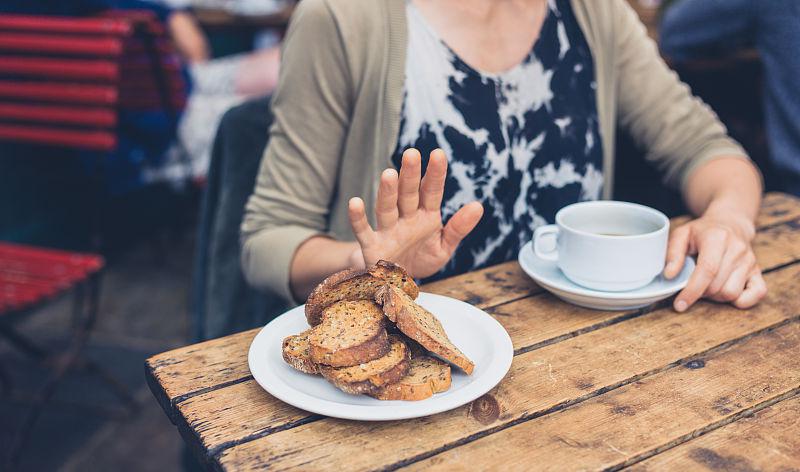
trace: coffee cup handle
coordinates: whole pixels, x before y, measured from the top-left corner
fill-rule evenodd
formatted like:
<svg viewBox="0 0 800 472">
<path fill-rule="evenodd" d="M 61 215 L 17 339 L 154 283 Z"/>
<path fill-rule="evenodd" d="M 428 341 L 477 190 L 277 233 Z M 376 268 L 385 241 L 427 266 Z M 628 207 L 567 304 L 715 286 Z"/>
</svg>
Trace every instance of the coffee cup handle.
<svg viewBox="0 0 800 472">
<path fill-rule="evenodd" d="M 557 243 L 554 249 L 549 251 L 544 251 L 540 249 L 540 242 L 545 236 L 553 234 L 557 237 L 559 233 L 559 229 L 556 224 L 541 226 L 535 229 L 533 237 L 533 248 L 535 255 L 541 259 L 551 261 L 558 261 L 558 256 Z"/>
</svg>

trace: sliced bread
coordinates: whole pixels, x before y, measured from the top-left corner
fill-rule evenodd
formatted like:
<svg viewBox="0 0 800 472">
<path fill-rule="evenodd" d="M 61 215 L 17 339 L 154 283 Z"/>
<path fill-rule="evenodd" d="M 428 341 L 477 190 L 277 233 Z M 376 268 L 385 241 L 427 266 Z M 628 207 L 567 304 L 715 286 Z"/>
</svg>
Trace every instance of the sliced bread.
<svg viewBox="0 0 800 472">
<path fill-rule="evenodd" d="M 344 392 L 351 394 L 365 394 L 374 393 L 384 386 L 398 382 L 408 371 L 410 367 L 410 355 L 405 343 L 397 337 L 391 337 L 389 351 L 383 356 L 377 359 L 354 366 L 337 368 L 326 366 L 320 366 L 321 373 L 329 381 Z"/>
<path fill-rule="evenodd" d="M 394 400 L 417 401 L 426 399 L 437 393 L 449 390 L 451 383 L 451 370 L 449 365 L 437 359 L 425 356 L 411 358 L 409 372 L 396 383 L 387 385 L 369 394 L 374 397 L 381 400 Z"/>
<path fill-rule="evenodd" d="M 431 313 L 419 305 L 403 291 L 394 286 L 387 284 L 376 292 L 376 301 L 382 305 L 385 315 L 407 336 L 420 344 L 426 349 L 447 361 L 459 367 L 467 374 L 471 374 L 474 368 L 474 363 L 451 342 L 439 320 Z"/>
<path fill-rule="evenodd" d="M 309 325 L 314 326 L 321 322 L 324 309 L 336 302 L 344 300 L 360 300 L 364 299 L 373 300 L 376 289 L 387 283 L 402 289 L 414 300 L 418 295 L 419 290 L 412 277 L 401 267 L 393 263 L 381 260 L 376 265 L 364 270 L 356 270 L 350 269 L 333 274 L 326 279 L 312 291 L 307 300 L 305 307 L 305 313 Z"/>
<path fill-rule="evenodd" d="M 307 330 L 299 334 L 290 336 L 284 339 L 282 346 L 282 354 L 285 361 L 294 368 L 302 372 L 310 374 L 315 374 L 319 373 L 319 369 L 318 364 L 312 361 L 310 357 L 310 347 L 308 339 L 311 330 Z"/>
<path fill-rule="evenodd" d="M 358 365 L 384 356 L 389 351 L 389 346 L 383 313 L 373 301 L 364 300 L 340 301 L 328 307 L 323 311 L 322 322 L 310 330 L 308 337 L 310 358 L 314 363 L 337 367 Z"/>
</svg>

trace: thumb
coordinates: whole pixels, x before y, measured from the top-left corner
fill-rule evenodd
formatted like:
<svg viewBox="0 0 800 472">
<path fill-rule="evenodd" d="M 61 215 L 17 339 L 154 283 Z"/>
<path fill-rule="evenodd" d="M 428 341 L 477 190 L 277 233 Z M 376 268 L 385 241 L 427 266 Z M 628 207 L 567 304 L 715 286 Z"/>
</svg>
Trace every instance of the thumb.
<svg viewBox="0 0 800 472">
<path fill-rule="evenodd" d="M 688 251 L 691 231 L 689 225 L 683 225 L 672 232 L 669 238 L 665 264 L 664 275 L 667 279 L 672 279 L 678 275 L 683 268 Z"/>
<path fill-rule="evenodd" d="M 473 230 L 480 220 L 483 214 L 483 208 L 480 202 L 475 201 L 461 207 L 449 220 L 443 229 L 442 234 L 442 246 L 447 253 L 452 253 L 463 239 Z"/>
</svg>

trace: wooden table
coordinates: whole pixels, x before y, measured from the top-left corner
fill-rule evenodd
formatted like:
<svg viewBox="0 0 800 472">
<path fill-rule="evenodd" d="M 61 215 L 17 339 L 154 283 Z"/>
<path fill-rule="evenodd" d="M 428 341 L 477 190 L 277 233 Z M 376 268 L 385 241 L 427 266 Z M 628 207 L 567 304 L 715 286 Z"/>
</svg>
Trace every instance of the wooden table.
<svg viewBox="0 0 800 472">
<path fill-rule="evenodd" d="M 758 222 L 755 250 L 769 286 L 769 295 L 758 307 L 747 311 L 703 301 L 684 314 L 673 312 L 667 302 L 629 312 L 594 311 L 571 306 L 542 291 L 511 262 L 424 286 L 424 290 L 465 300 L 487 310 L 509 331 L 516 355 L 507 377 L 491 392 L 468 405 L 430 417 L 413 420 L 375 423 L 338 420 L 310 414 L 274 399 L 257 385 L 247 368 L 247 350 L 258 329 L 163 353 L 146 360 L 146 374 L 153 393 L 187 442 L 209 467 L 221 470 L 257 469 L 338 470 L 386 469 L 443 470 L 617 469 L 630 466 L 637 470 L 688 469 L 735 470 L 800 470 L 800 200 L 781 194 L 767 195 Z"/>
</svg>

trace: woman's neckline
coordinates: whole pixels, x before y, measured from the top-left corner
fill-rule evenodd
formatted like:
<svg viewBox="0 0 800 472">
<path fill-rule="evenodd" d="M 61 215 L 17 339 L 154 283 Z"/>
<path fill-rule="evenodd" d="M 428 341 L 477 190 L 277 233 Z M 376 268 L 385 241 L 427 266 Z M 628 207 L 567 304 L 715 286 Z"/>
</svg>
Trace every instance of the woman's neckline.
<svg viewBox="0 0 800 472">
<path fill-rule="evenodd" d="M 413 2 L 413 0 L 406 0 L 406 5 L 407 11 L 411 11 L 425 30 L 429 34 L 437 41 L 460 63 L 469 70 L 482 77 L 489 78 L 494 80 L 503 79 L 512 74 L 529 62 L 535 54 L 546 26 L 550 20 L 552 15 L 550 0 L 546 1 L 545 17 L 542 21 L 542 25 L 539 33 L 530 45 L 526 54 L 522 59 L 510 67 L 502 71 L 496 72 L 491 72 L 483 70 L 471 64 L 465 60 L 443 39 L 429 22 L 422 12 Z"/>
</svg>

